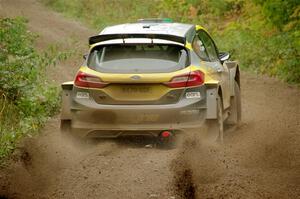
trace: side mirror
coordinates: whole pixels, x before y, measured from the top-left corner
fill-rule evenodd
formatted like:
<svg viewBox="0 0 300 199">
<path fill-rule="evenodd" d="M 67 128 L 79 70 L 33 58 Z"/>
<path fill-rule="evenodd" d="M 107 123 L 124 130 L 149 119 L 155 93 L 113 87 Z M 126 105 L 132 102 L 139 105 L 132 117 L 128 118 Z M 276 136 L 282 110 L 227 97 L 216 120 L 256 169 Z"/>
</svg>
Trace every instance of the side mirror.
<svg viewBox="0 0 300 199">
<path fill-rule="evenodd" d="M 84 60 L 87 60 L 88 54 L 84 54 L 83 57 Z"/>
<path fill-rule="evenodd" d="M 231 55 L 227 52 L 220 52 L 219 54 L 219 58 L 222 64 L 226 61 L 229 60 L 230 56 Z"/>
</svg>

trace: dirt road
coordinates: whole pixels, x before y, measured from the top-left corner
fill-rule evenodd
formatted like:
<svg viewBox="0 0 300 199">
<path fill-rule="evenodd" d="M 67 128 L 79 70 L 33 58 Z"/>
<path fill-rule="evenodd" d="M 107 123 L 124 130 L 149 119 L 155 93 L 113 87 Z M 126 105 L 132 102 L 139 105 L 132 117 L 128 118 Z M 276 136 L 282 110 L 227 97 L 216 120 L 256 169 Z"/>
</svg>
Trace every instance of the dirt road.
<svg viewBox="0 0 300 199">
<path fill-rule="evenodd" d="M 78 146 L 61 139 L 59 131 L 59 121 L 58 116 L 51 119 L 38 137 L 24 140 L 14 155 L 8 167 L 0 171 L 0 198 L 62 198 L 121 199 L 134 198 L 138 199 L 151 198 L 168 199 L 177 198 L 300 198 L 300 89 L 280 82 L 270 78 L 242 73 L 242 89 L 243 123 L 240 129 L 227 132 L 224 145 L 208 146 L 204 143 L 195 140 L 192 134 L 182 139 L 178 147 L 172 150 L 164 150 L 153 148 L 145 148 L 144 146 L 153 142 L 149 139 L 145 140 L 132 139 L 120 140 L 104 140 L 90 145 Z M 70 42 L 79 41 L 83 52 L 87 50 L 87 38 L 100 30 L 90 30 L 79 23 L 66 18 L 44 7 L 34 0 L 0 0 L 0 16 L 14 16 L 21 15 L 29 18 L 29 28 L 40 35 L 37 45 L 40 49 L 44 49 L 48 44 L 59 43 L 64 49 L 71 48 Z M 55 68 L 62 72 L 58 75 L 50 71 L 50 77 L 58 83 L 70 79 L 77 69 L 78 65 L 81 61 L 81 56 L 60 65 Z"/>
</svg>

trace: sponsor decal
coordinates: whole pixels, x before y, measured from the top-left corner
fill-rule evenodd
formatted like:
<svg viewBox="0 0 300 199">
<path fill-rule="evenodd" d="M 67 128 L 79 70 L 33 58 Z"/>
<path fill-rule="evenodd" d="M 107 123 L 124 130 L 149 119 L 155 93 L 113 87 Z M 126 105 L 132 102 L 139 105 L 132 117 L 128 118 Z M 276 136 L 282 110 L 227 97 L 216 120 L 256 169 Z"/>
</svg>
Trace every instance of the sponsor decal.
<svg viewBox="0 0 300 199">
<path fill-rule="evenodd" d="M 188 99 L 199 98 L 197 99 L 201 98 L 201 96 L 200 92 L 187 92 L 186 94 L 186 98 Z"/>
<path fill-rule="evenodd" d="M 76 94 L 76 98 L 83 99 L 88 99 L 89 97 L 89 93 L 85 92 L 77 92 Z"/>
</svg>

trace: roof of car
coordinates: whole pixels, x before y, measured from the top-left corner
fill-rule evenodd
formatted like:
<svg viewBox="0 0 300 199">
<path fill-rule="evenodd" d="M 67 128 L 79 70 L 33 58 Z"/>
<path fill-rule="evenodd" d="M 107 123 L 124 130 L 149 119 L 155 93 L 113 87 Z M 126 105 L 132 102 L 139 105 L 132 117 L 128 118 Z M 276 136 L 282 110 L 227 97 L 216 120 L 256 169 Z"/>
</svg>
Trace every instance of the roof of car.
<svg viewBox="0 0 300 199">
<path fill-rule="evenodd" d="M 186 37 L 187 35 L 195 26 L 191 24 L 175 23 L 149 23 L 145 22 L 143 23 L 131 23 L 123 24 L 107 27 L 102 31 L 101 30 L 100 35 L 113 34 L 161 34 L 172 35 L 180 37 Z"/>
</svg>

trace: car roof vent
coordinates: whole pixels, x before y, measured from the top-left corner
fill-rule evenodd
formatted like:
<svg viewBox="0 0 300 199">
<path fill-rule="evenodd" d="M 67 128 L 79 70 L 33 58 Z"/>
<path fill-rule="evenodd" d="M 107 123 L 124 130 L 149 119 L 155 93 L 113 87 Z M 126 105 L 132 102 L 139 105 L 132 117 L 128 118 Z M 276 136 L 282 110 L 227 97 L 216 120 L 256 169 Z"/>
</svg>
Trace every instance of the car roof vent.
<svg viewBox="0 0 300 199">
<path fill-rule="evenodd" d="M 172 19 L 168 18 L 149 18 L 145 19 L 140 19 L 136 22 L 141 23 L 172 23 L 173 21 Z"/>
</svg>

